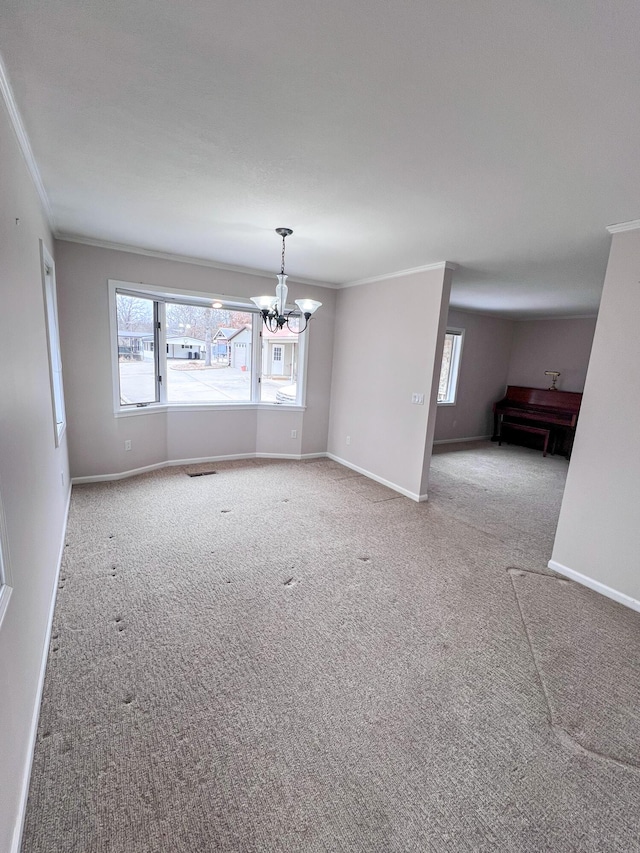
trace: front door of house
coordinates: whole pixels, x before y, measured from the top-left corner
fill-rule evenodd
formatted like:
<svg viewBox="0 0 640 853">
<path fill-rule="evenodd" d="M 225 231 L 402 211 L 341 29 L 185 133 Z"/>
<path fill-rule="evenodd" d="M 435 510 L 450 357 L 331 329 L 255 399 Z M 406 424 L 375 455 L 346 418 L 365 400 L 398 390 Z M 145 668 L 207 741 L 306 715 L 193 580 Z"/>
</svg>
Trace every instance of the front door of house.
<svg viewBox="0 0 640 853">
<path fill-rule="evenodd" d="M 283 345 L 274 345 L 272 351 L 272 367 L 271 374 L 279 376 L 283 375 L 284 370 L 283 351 Z"/>
</svg>

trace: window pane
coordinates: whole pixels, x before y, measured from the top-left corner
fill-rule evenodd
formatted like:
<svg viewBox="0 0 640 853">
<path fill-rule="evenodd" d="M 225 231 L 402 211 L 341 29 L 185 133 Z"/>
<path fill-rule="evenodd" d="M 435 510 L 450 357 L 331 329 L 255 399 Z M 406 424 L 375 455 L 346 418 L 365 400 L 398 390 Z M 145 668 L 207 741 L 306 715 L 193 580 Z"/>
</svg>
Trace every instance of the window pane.
<svg viewBox="0 0 640 853">
<path fill-rule="evenodd" d="M 265 402 L 285 404 L 295 404 L 297 400 L 298 350 L 298 341 L 299 317 L 291 317 L 289 322 L 290 328 L 285 327 L 274 333 L 263 327 L 262 334 L 262 345 L 260 398 L 261 402 Z"/>
<path fill-rule="evenodd" d="M 1 626 L 8 604 L 10 590 L 6 585 L 5 573 L 3 561 L 2 548 L 2 540 L 0 536 L 0 624 Z"/>
<path fill-rule="evenodd" d="M 157 373 L 154 355 L 154 303 L 152 299 L 116 293 L 118 336 L 118 358 L 120 393 L 120 401 L 122 405 L 157 402 L 158 398 Z"/>
<path fill-rule="evenodd" d="M 58 442 L 65 427 L 65 416 L 62 375 L 59 328 L 58 323 L 55 280 L 53 266 L 46 260 L 44 265 L 45 287 L 45 298 L 48 340 L 53 409 L 56 425 L 56 445 Z"/>
<path fill-rule="evenodd" d="M 224 309 L 217 309 L 170 302 L 166 306 L 166 342 L 167 374 L 166 381 L 167 403 L 251 402 L 251 362 L 252 318 L 250 313 Z"/>
<path fill-rule="evenodd" d="M 453 335 L 448 332 L 445 336 L 442 361 L 437 401 L 441 402 L 446 400 L 448 396 L 449 383 L 451 363 L 451 359 L 453 350 Z"/>
<path fill-rule="evenodd" d="M 463 333 L 456 331 L 448 331 L 445 336 L 441 369 L 437 400 L 440 403 L 455 403 L 457 383 L 460 365 L 460 361 Z"/>
</svg>

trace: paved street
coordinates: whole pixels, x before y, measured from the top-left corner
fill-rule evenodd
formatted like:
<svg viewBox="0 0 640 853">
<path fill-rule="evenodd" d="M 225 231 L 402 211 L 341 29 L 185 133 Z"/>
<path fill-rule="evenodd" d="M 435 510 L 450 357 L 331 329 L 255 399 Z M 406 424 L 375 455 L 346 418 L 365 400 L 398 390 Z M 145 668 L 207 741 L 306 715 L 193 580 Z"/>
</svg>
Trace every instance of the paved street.
<svg viewBox="0 0 640 853">
<path fill-rule="evenodd" d="M 249 402 L 251 390 L 250 372 L 225 366 L 214 366 L 207 368 L 199 364 L 190 365 L 181 359 L 167 361 L 168 371 L 166 382 L 168 402 L 183 403 L 243 401 Z M 154 397 L 154 362 L 146 361 L 127 361 L 119 363 L 121 382 L 122 402 L 151 402 Z M 261 384 L 262 402 L 275 402 L 277 389 L 291 384 L 287 377 L 280 381 L 264 379 Z"/>
</svg>

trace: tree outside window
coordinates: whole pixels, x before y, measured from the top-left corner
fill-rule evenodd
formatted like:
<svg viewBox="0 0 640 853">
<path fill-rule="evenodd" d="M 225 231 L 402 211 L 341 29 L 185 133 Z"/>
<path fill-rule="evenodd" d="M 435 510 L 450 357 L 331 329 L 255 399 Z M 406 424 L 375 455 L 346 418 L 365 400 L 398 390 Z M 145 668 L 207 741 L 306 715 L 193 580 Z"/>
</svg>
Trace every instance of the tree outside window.
<svg viewBox="0 0 640 853">
<path fill-rule="evenodd" d="M 456 396 L 461 360 L 462 347 L 464 335 L 464 329 L 448 329 L 445 335 L 437 401 L 440 405 L 455 405 Z"/>
</svg>

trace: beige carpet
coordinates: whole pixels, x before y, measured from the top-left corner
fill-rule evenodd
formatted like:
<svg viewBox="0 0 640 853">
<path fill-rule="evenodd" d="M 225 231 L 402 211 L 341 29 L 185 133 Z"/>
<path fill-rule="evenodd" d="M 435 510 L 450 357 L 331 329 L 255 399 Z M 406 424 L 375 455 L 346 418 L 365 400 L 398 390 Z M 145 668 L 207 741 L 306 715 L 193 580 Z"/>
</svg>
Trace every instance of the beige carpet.
<svg viewBox="0 0 640 853">
<path fill-rule="evenodd" d="M 434 455 L 431 500 L 421 506 L 326 459 L 304 462 L 246 461 L 215 465 L 216 474 L 191 478 L 180 468 L 74 490 L 24 836 L 23 853 L 263 852 L 312 853 L 423 851 L 640 851 L 639 616 L 547 571 L 567 462 L 532 451 L 487 443 Z"/>
</svg>

